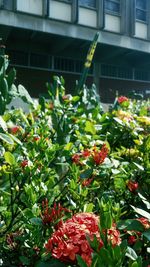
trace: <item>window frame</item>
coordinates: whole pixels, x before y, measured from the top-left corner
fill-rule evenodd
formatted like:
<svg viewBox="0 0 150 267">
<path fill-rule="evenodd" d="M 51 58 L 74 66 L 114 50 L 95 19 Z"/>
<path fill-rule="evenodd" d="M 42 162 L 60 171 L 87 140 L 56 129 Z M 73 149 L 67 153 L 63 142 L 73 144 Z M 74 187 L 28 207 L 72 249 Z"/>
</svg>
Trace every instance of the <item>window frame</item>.
<svg viewBox="0 0 150 267">
<path fill-rule="evenodd" d="M 95 10 L 97 10 L 97 1 L 95 0 L 95 7 L 82 4 L 78 3 L 78 6 L 84 8 Z"/>
<path fill-rule="evenodd" d="M 121 16 L 121 2 L 123 1 L 119 0 L 104 0 L 104 9 L 105 13 L 107 13 L 113 15 Z M 114 10 L 106 9 L 106 1 L 108 1 L 112 3 L 115 3 L 119 5 L 119 12 L 118 12 Z"/>
<path fill-rule="evenodd" d="M 63 2 L 67 4 L 72 4 L 72 0 L 54 0 L 52 1 Z"/>
<path fill-rule="evenodd" d="M 141 8 L 137 7 L 137 0 L 136 0 L 135 7 L 135 20 L 143 23 L 148 24 L 148 5 L 147 0 L 145 0 L 146 2 L 146 9 Z M 138 10 L 142 11 L 146 13 L 146 19 L 144 20 L 140 20 L 142 19 L 137 18 L 137 10 Z M 144 0 L 140 0 L 142 1 Z"/>
</svg>

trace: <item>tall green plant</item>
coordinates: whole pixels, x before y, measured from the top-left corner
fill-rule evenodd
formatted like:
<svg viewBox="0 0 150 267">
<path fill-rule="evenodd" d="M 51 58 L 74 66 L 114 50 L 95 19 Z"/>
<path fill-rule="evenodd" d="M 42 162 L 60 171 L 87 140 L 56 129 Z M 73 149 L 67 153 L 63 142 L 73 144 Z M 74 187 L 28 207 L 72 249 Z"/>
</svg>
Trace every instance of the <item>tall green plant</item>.
<svg viewBox="0 0 150 267">
<path fill-rule="evenodd" d="M 99 34 L 99 33 L 98 31 L 95 35 L 90 47 L 88 51 L 86 59 L 84 64 L 84 68 L 80 79 L 77 86 L 77 91 L 80 92 L 80 91 L 83 87 L 86 81 L 86 80 L 88 73 L 89 70 L 91 66 L 93 58 L 96 48 L 98 40 Z"/>
<path fill-rule="evenodd" d="M 32 99 L 25 88 L 21 85 L 20 84 L 17 88 L 14 83 L 16 76 L 16 70 L 13 68 L 8 71 L 9 61 L 9 59 L 7 55 L 5 55 L 5 46 L 1 46 L 0 49 L 0 115 L 3 115 L 7 107 L 7 105 L 11 103 L 12 99 L 18 97 L 22 99 L 25 102 L 29 104 L 33 105 L 33 103 Z"/>
<path fill-rule="evenodd" d="M 12 98 L 11 92 L 11 88 L 16 76 L 16 72 L 14 68 L 10 70 L 8 74 L 6 72 L 8 67 L 9 61 L 8 62 L 8 57 L 9 56 L 5 55 L 5 48 L 6 47 L 2 46 L 0 48 L 0 115 L 3 115 L 5 111 L 7 105 L 11 102 Z"/>
</svg>

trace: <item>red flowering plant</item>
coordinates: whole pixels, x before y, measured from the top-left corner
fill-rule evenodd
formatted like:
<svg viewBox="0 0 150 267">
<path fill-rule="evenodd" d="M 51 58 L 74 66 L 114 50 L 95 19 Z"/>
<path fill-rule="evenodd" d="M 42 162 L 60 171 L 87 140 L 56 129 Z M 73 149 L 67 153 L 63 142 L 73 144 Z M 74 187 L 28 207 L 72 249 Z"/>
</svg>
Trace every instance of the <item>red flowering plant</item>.
<svg viewBox="0 0 150 267">
<path fill-rule="evenodd" d="M 50 208 L 48 203 L 48 199 L 46 199 L 42 201 L 42 208 L 41 217 L 43 225 L 50 226 L 52 227 L 54 225 L 57 229 L 58 225 L 61 225 L 62 221 L 63 216 L 64 218 L 65 213 L 70 213 L 71 211 L 66 208 L 62 207 L 60 203 L 58 203 L 58 206 L 55 202 L 53 206 L 53 207 Z"/>
<path fill-rule="evenodd" d="M 52 257 L 56 258 L 63 262 L 75 263 L 77 259 L 77 255 L 80 255 L 82 259 L 86 262 L 87 266 L 91 266 L 92 262 L 92 254 L 94 251 L 90 245 L 88 240 L 92 242 L 96 237 L 97 243 L 97 254 L 104 244 L 100 236 L 99 225 L 99 217 L 92 213 L 77 213 L 70 219 L 65 222 L 59 227 L 57 231 L 55 231 L 45 245 L 47 253 L 51 253 Z M 120 244 L 121 242 L 119 231 L 114 226 L 107 231 L 107 239 L 113 247 Z"/>
<path fill-rule="evenodd" d="M 125 96 L 120 96 L 120 98 L 119 96 L 117 100 L 119 104 L 121 104 L 125 102 L 128 102 L 130 100 Z"/>
</svg>

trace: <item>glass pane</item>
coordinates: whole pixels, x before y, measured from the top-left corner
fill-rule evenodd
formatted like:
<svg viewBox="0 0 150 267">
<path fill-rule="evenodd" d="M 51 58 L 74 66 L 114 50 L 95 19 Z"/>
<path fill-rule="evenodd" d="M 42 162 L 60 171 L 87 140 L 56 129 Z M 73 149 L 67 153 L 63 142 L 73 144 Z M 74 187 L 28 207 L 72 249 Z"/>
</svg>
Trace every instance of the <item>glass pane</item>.
<svg viewBox="0 0 150 267">
<path fill-rule="evenodd" d="M 143 21 L 146 21 L 146 11 L 143 11 L 139 9 L 136 9 L 136 19 Z"/>
<path fill-rule="evenodd" d="M 48 68 L 48 59 L 47 55 L 32 54 L 31 53 L 30 60 L 30 65 L 35 67 Z"/>
<path fill-rule="evenodd" d="M 79 0 L 79 5 L 90 7 L 96 8 L 96 0 Z"/>
<path fill-rule="evenodd" d="M 146 10 L 146 0 L 136 0 L 136 6 L 137 8 Z"/>
<path fill-rule="evenodd" d="M 112 1 L 106 0 L 105 3 L 105 10 L 113 11 L 119 13 L 120 11 L 120 4 Z"/>
</svg>

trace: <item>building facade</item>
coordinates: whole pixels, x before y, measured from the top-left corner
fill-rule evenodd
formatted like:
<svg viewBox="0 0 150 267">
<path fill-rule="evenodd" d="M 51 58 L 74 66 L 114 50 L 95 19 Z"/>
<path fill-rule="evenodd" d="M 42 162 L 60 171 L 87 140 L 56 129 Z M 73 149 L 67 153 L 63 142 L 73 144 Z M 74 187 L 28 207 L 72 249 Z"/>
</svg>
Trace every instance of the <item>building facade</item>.
<svg viewBox="0 0 150 267">
<path fill-rule="evenodd" d="M 10 64 L 17 69 L 17 82 L 23 84 L 33 97 L 37 97 L 39 93 L 46 92 L 45 83 L 52 80 L 53 75 L 62 75 L 66 81 L 66 88 L 67 92 L 74 93 L 75 83 L 79 78 L 83 68 L 83 63 L 90 44 L 96 32 L 99 31 L 99 38 L 97 47 L 92 66 L 86 83 L 90 87 L 93 82 L 97 85 L 97 89 L 101 97 L 102 102 L 113 102 L 117 90 L 119 95 L 126 95 L 133 90 L 137 92 L 144 93 L 145 97 L 149 97 L 150 93 L 150 0 L 24 0 L 0 0 L 0 37 L 6 46 L 6 51 L 10 58 Z"/>
</svg>

